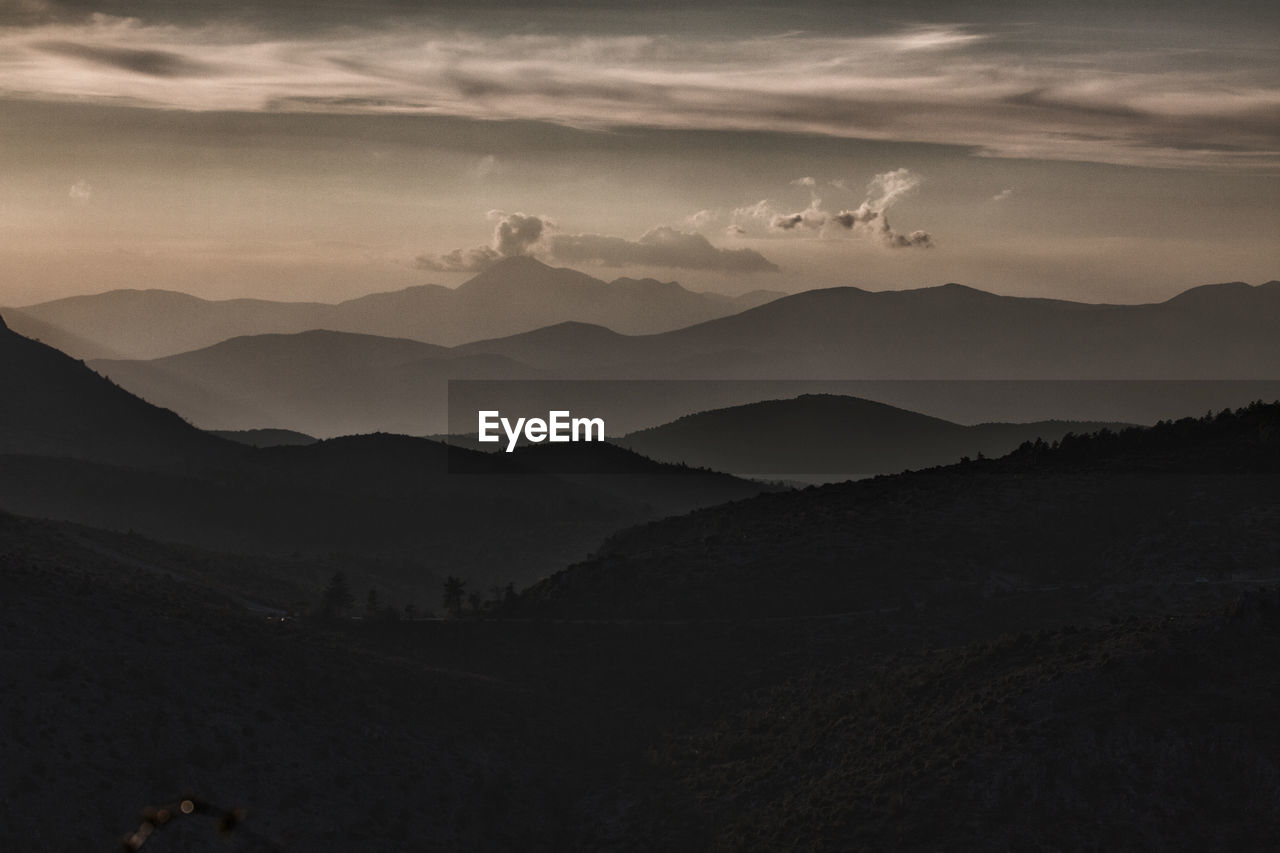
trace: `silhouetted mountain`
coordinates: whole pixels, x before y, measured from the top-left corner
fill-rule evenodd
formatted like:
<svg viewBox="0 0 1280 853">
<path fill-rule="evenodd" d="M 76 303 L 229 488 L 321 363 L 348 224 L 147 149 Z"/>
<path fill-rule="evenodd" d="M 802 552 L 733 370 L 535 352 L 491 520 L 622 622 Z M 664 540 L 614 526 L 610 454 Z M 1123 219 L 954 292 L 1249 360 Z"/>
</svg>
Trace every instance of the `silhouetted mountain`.
<svg viewBox="0 0 1280 853">
<path fill-rule="evenodd" d="M 689 415 L 665 425 L 628 434 L 615 442 L 657 460 L 740 473 L 878 474 L 954 463 L 966 456 L 1000 456 L 1037 437 L 1051 442 L 1068 433 L 1124 428 L 1124 424 L 1053 421 L 1022 424 L 987 424 L 964 426 L 868 400 L 837 395 L 804 395 L 790 400 L 773 400 Z"/>
<path fill-rule="evenodd" d="M 264 554 L 349 554 L 356 560 L 381 560 L 400 583 L 434 591 L 444 574 L 456 574 L 479 582 L 526 583 L 589 551 L 608 532 L 630 522 L 756 493 L 759 485 L 711 473 L 675 469 L 672 476 L 650 477 L 634 495 L 618 482 L 604 490 L 534 469 L 504 454 L 488 455 L 405 436 L 367 435 L 309 445 L 258 449 L 230 442 L 191 427 L 173 414 L 138 400 L 68 356 L 0 328 L 0 390 L 7 414 L 0 424 L 0 507 L 16 513 L 82 523 L 110 530 L 134 530 L 154 538 L 229 552 Z M 373 357 L 363 341 L 338 356 L 327 339 L 348 337 L 316 332 L 303 338 L 329 357 L 333 377 L 359 354 L 383 365 L 390 349 L 418 355 L 424 344 L 374 339 Z M 263 341 L 249 339 L 224 344 L 232 349 L 242 344 L 261 358 Z M 452 467 L 484 471 L 471 477 L 451 472 L 451 458 L 472 461 Z M 503 534 L 489 535 L 496 523 Z M 252 374 L 253 358 L 243 368 Z"/>
<path fill-rule="evenodd" d="M 1189 420 L 1086 437 L 1066 436 L 1056 445 L 1030 442 L 1004 458 L 755 498 L 618 533 L 587 563 L 565 570 L 534 587 L 525 596 L 529 612 L 561 616 L 655 617 L 815 615 L 981 599 L 992 591 L 1113 583 L 1274 576 L 1278 566 L 1276 496 L 1280 494 L 1280 406 L 1280 402 L 1198 421 Z"/>
<path fill-rule="evenodd" d="M 1280 602 L 1274 590 L 1238 595 L 1280 573 L 1280 403 L 1207 418 L 1024 445 L 1004 459 L 740 501 L 623 531 L 594 558 L 553 577 L 505 609 L 473 609 L 454 619 L 286 619 L 258 605 L 298 594 L 286 573 L 298 557 L 248 560 L 0 513 L 0 672 L 9 737 L 0 771 L 9 819 L 0 823 L 0 848 L 86 849 L 136 828 L 142 806 L 170 806 L 151 843 L 204 849 L 224 808 L 246 808 L 227 828 L 231 848 L 594 850 L 751 849 L 1266 849 L 1279 830 L 1273 786 L 1280 750 L 1274 719 L 1280 663 Z M 368 436 L 246 453 L 255 464 L 224 473 L 220 484 L 71 460 L 0 456 L 0 484 L 114 505 L 138 501 L 127 477 L 195 525 L 239 502 L 238 527 L 310 543 L 357 533 L 355 515 L 401 509 L 379 533 L 450 575 L 460 570 L 455 525 L 504 566 L 538 559 L 569 513 L 592 513 L 615 498 L 544 473 L 566 467 L 561 446 L 465 459 L 491 473 L 442 479 L 500 483 L 487 491 L 455 484 L 443 504 L 430 471 L 458 451 L 402 436 Z M 617 448 L 593 445 L 598 465 L 638 474 L 654 465 Z M 190 793 L 219 807 L 183 817 L 170 800 Z M 328 566 L 362 569 L 356 556 L 331 555 Z M 337 493 L 347 496 L 340 516 L 324 506 Z"/>
<path fill-rule="evenodd" d="M 694 470 L 640 479 L 634 491 L 619 477 L 606 488 L 527 468 L 502 455 L 481 454 L 402 436 L 375 435 L 332 440 L 308 446 L 250 449 L 234 463 L 185 474 L 106 466 L 81 460 L 0 454 L 0 507 L 26 515 L 71 521 L 109 530 L 133 530 L 153 538 L 220 551 L 272 555 L 349 555 L 352 566 L 431 596 L 447 574 L 458 575 L 476 584 L 526 584 L 589 552 L 609 532 L 632 522 L 758 493 L 759 485 Z M 450 454 L 477 457 L 452 464 L 467 474 L 450 473 Z"/>
<path fill-rule="evenodd" d="M 206 585 L 206 576 L 185 574 L 172 548 L 0 514 L 0 605 L 5 653 L 0 658 L 5 730 L 0 776 L 6 806 L 0 826 L 0 849 L 124 849 L 118 841 L 138 829 L 144 809 L 150 808 L 155 831 L 145 848 L 346 851 L 367 821 L 381 851 L 424 847 L 552 849 L 525 843 L 521 836 L 564 838 L 561 818 L 582 784 L 519 740 L 531 721 L 546 732 L 545 747 L 568 742 L 569 726 L 556 733 L 551 708 L 524 701 L 529 692 L 506 681 L 472 674 L 464 666 L 432 667 L 346 642 L 329 630 L 255 613 L 226 591 Z M 248 808 L 241 818 L 218 826 L 226 809 Z M 188 816 L 177 805 L 187 796 L 201 806 Z M 500 808 L 506 827 L 498 829 L 490 818 Z M 154 820 L 159 807 L 167 808 L 171 820 Z"/>
<path fill-rule="evenodd" d="M 282 446 L 303 446 L 316 443 L 318 439 L 306 434 L 290 430 L 272 429 L 252 429 L 248 430 L 211 430 L 210 432 L 218 437 L 259 448 Z"/>
<path fill-rule="evenodd" d="M 1000 619 L 975 639 L 936 646 L 958 609 L 918 609 L 891 622 L 879 613 L 841 620 L 709 620 L 704 623 L 344 620 L 317 624 L 254 612 L 231 589 L 207 585 L 232 560 L 192 566 L 189 554 L 140 539 L 0 515 L 0 590 L 6 654 L 0 657 L 9 739 L 0 772 L 8 812 L 0 833 L 3 848 L 89 849 L 137 828 L 143 806 L 171 808 L 148 845 L 342 851 L 369 837 L 379 849 L 665 850 L 674 849 L 1035 849 L 1047 839 L 1070 850 L 1149 846 L 1163 850 L 1266 849 L 1278 828 L 1269 780 L 1280 753 L 1273 713 L 1280 651 L 1280 599 L 1264 591 L 1215 608 L 1212 583 L 1184 587 L 1201 598 L 1188 615 L 1166 607 L 1149 618 L 1115 609 L 1152 596 L 1144 587 L 1114 585 L 1130 597 L 1098 608 L 1092 624 L 1063 626 L 1044 611 L 1058 591 L 1009 597 L 1003 608 L 1025 626 L 1003 634 Z M 210 810 L 181 816 L 174 800 L 191 795 Z M 245 810 L 216 842 L 217 820 L 231 807 Z M 50 820 L 72 801 L 75 819 Z"/>
<path fill-rule="evenodd" d="M 1280 669 L 1280 597 L 1272 590 L 1197 615 L 1122 619 L 1112 626 L 1043 628 L 950 650 L 887 657 L 875 666 L 861 667 L 833 655 L 826 661 L 798 665 L 796 675 L 767 688 L 750 691 L 720 717 L 671 735 L 608 799 L 627 804 L 626 819 L 608 835 L 611 849 L 819 850 L 1077 850 L 1117 848 L 1184 851 L 1266 849 L 1280 828 L 1269 784 L 1240 784 L 1241 778 L 1272 779 L 1280 756 L 1280 739 L 1268 713 L 1278 699 L 1275 676 Z"/>
<path fill-rule="evenodd" d="M 915 290 L 872 292 L 850 287 L 807 291 L 729 316 L 657 335 L 623 336 L 573 326 L 465 345 L 459 351 L 504 354 L 530 365 L 581 378 L 599 377 L 804 379 L 843 378 L 1219 379 L 1274 378 L 1280 374 L 1280 281 L 1252 287 L 1239 283 L 1196 288 L 1160 304 L 1112 305 L 1000 296 L 955 284 Z"/>
<path fill-rule="evenodd" d="M 683 465 L 656 461 L 611 443 L 525 445 L 517 448 L 512 456 L 516 463 L 531 469 L 554 474 L 559 478 L 617 498 L 654 508 L 661 507 L 663 513 L 675 515 L 722 501 L 728 495 L 743 496 L 777 490 L 774 486 L 757 486 L 744 490 L 742 481 L 733 476 L 711 470 L 694 470 Z"/>
<path fill-rule="evenodd" d="M 404 338 L 446 345 L 521 332 L 564 321 L 593 322 L 634 335 L 678 328 L 759 305 L 782 294 L 757 290 L 739 297 L 688 291 L 676 283 L 622 278 L 608 283 L 569 269 L 554 268 L 524 257 L 503 260 L 456 289 L 431 284 L 394 292 L 373 294 L 336 304 L 242 299 L 211 301 L 165 290 L 121 290 L 97 295 L 72 297 L 6 311 L 14 328 L 82 358 L 151 359 L 205 347 L 230 338 L 271 333 L 287 334 L 322 329 Z"/>
<path fill-rule="evenodd" d="M 73 457 L 114 464 L 154 467 L 170 467 L 224 460 L 239 454 L 237 446 L 197 430 L 173 413 L 140 400 L 61 352 L 12 332 L 0 321 L 0 452 Z"/>
<path fill-rule="evenodd" d="M 440 430 L 449 379 L 536 378 L 544 374 L 497 355 L 455 356 L 450 350 L 416 341 L 329 331 L 312 331 L 291 335 L 266 335 L 231 339 L 205 349 L 145 362 L 99 360 L 89 364 L 145 399 L 174 408 L 202 428 L 228 430 L 285 428 L 325 437 L 381 431 L 423 435 Z"/>
</svg>

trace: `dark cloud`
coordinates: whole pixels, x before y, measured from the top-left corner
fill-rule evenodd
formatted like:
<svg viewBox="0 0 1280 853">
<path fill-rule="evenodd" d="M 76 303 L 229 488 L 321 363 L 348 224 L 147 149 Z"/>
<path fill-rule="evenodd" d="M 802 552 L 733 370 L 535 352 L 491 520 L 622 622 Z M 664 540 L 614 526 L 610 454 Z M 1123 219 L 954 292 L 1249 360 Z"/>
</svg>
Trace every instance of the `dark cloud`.
<svg viewBox="0 0 1280 853">
<path fill-rule="evenodd" d="M 144 75 L 169 78 L 182 77 L 209 76 L 217 73 L 217 69 L 213 66 L 170 51 L 95 46 L 66 41 L 47 41 L 39 43 L 37 47 L 47 53 L 71 57 L 95 64 Z"/>
<path fill-rule="evenodd" d="M 758 252 L 750 249 L 722 249 L 714 246 L 701 234 L 681 232 L 666 225 L 649 231 L 637 241 L 597 234 L 557 235 L 550 239 L 550 251 L 559 260 L 572 263 L 592 261 L 615 267 L 630 265 L 666 267 L 734 273 L 778 272 L 779 268 Z"/>
</svg>

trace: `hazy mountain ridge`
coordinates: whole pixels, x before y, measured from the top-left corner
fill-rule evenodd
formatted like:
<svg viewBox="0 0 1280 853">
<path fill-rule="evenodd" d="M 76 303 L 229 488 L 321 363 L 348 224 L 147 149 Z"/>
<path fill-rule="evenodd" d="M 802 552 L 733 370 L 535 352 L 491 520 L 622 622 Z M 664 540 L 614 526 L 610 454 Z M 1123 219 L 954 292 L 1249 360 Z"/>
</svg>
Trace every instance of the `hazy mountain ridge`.
<svg viewBox="0 0 1280 853">
<path fill-rule="evenodd" d="M 1280 283 L 1253 286 L 1237 283 L 1199 287 L 1161 303 L 1138 305 L 1091 304 L 997 295 L 955 284 L 901 291 L 869 291 L 851 287 L 806 291 L 731 315 L 669 332 L 646 336 L 592 335 L 577 326 L 470 343 L 460 349 L 505 354 L 530 365 L 580 377 L 714 378 L 1099 379 L 1181 379 L 1274 378 L 1280 375 L 1280 343 L 1272 332 L 1280 323 Z M 721 353 L 720 364 L 688 370 L 680 362 L 707 358 Z"/>
<path fill-rule="evenodd" d="M 444 433 L 444 384 L 450 379 L 837 379 L 1225 380 L 1280 379 L 1280 284 L 1237 284 L 1201 286 L 1165 302 L 1146 305 L 1098 305 L 1000 296 L 953 284 L 911 291 L 874 292 L 851 288 L 811 291 L 777 299 L 740 313 L 657 335 L 627 335 L 577 320 L 447 348 L 424 346 L 415 367 L 404 354 L 384 360 L 382 349 L 412 348 L 413 342 L 334 332 L 248 337 L 156 361 L 94 361 L 93 365 L 145 398 L 174 409 L 202 427 L 214 429 L 286 428 L 320 436 L 382 430 L 419 434 Z M 467 286 L 480 290 L 510 289 L 505 280 L 485 273 Z M 1052 417 L 1076 417 L 1069 407 Z M 561 273 L 543 266 L 544 276 Z"/>
<path fill-rule="evenodd" d="M 417 341 L 316 329 L 294 335 L 266 335 L 235 338 L 201 350 L 144 362 L 97 360 L 89 365 L 153 402 L 183 413 L 202 428 L 216 430 L 284 428 L 321 436 L 349 435 L 380 431 L 425 435 L 450 379 L 537 378 L 544 374 L 497 355 L 460 356 L 451 350 Z"/>
<path fill-rule="evenodd" d="M 0 396 L 7 410 L 0 424 L 0 507 L 23 514 L 77 522 L 112 530 L 135 530 L 151 537 L 225 551 L 264 554 L 350 554 L 355 562 L 380 561 L 399 583 L 434 590 L 441 576 L 452 573 L 484 582 L 525 583 L 590 550 L 608 532 L 627 522 L 757 493 L 761 486 L 721 475 L 672 468 L 637 458 L 634 474 L 652 473 L 634 495 L 616 481 L 607 490 L 584 482 L 572 482 L 509 457 L 487 455 L 400 435 L 364 435 L 300 446 L 256 449 L 199 431 L 173 414 L 137 399 L 68 356 L 0 328 Z M 451 459 L 471 460 L 466 468 L 489 472 L 472 476 L 450 474 Z M 486 535 L 495 523 L 504 535 Z"/>
<path fill-rule="evenodd" d="M 234 337 L 264 334 L 289 334 L 321 329 L 403 338 L 444 345 L 513 334 L 568 320 L 594 323 L 634 334 L 666 331 L 751 307 L 782 294 L 757 290 L 739 297 L 690 291 L 674 282 L 626 279 L 605 282 L 570 269 L 551 268 L 531 258 L 507 258 L 454 290 L 438 285 L 420 285 L 393 292 L 372 294 L 335 304 L 241 299 L 213 301 L 166 290 L 127 290 L 67 298 L 4 311 L 16 331 L 36 336 L 80 358 L 152 359 L 203 348 Z"/>
<path fill-rule="evenodd" d="M 280 446 L 307 445 L 315 443 L 319 440 L 303 433 L 287 430 L 263 429 L 252 429 L 239 431 L 232 430 L 222 431 L 209 431 L 218 437 L 260 448 Z"/>
<path fill-rule="evenodd" d="M 1104 428 L 1121 429 L 1129 424 L 1055 421 L 1012 424 L 994 423 L 964 426 L 869 400 L 835 395 L 802 395 L 793 399 L 773 400 L 688 415 L 668 424 L 624 435 L 616 442 L 658 460 L 734 472 L 763 474 L 774 473 L 880 474 L 953 463 L 966 456 L 1000 456 L 1035 438 L 1053 442 L 1069 432 L 1093 432 Z"/>
</svg>

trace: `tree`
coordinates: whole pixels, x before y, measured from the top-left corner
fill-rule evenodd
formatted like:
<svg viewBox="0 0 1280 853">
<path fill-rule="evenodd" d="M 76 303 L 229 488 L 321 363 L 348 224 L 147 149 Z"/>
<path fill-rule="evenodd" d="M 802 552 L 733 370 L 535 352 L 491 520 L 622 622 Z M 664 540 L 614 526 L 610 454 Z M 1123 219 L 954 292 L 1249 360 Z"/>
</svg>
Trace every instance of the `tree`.
<svg viewBox="0 0 1280 853">
<path fill-rule="evenodd" d="M 338 570 L 332 577 L 321 598 L 321 615 L 325 618 L 335 618 L 345 614 L 354 606 L 355 600 L 345 573 Z"/>
<path fill-rule="evenodd" d="M 458 616 L 462 610 L 465 588 L 465 581 L 454 576 L 448 576 L 444 584 L 443 593 L 443 605 L 445 612 L 452 616 Z"/>
<path fill-rule="evenodd" d="M 371 620 L 377 618 L 380 614 L 380 606 L 379 597 L 376 588 L 371 587 L 366 598 L 365 611 L 366 618 Z"/>
</svg>

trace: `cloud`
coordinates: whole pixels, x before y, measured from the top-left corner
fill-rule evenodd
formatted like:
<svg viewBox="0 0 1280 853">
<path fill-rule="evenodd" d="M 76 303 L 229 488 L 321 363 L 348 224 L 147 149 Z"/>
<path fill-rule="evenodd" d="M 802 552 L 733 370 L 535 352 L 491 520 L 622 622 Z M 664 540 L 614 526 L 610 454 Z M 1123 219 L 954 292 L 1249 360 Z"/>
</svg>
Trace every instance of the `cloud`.
<svg viewBox="0 0 1280 853">
<path fill-rule="evenodd" d="M 701 234 L 681 232 L 666 225 L 651 230 L 635 241 L 618 237 L 595 234 L 557 235 L 550 238 L 549 251 L 559 260 L 571 263 L 591 261 L 614 267 L 631 265 L 665 267 L 733 273 L 778 272 L 779 268 L 758 252 L 750 249 L 724 249 L 715 247 Z"/>
<path fill-rule="evenodd" d="M 893 231 L 885 214 L 890 207 L 921 184 L 923 178 L 905 167 L 875 175 L 868 184 L 864 201 L 857 208 L 831 213 L 824 209 L 822 201 L 815 193 L 810 203 L 803 211 L 781 213 L 766 199 L 734 210 L 729 234 L 744 235 L 750 226 L 764 224 L 773 232 L 796 232 L 801 230 L 826 231 L 829 225 L 868 236 L 891 248 L 930 248 L 933 244 L 931 236 L 926 231 L 915 231 L 905 234 Z M 842 189 L 848 188 L 846 184 L 840 183 Z"/>
<path fill-rule="evenodd" d="M 929 248 L 933 246 L 931 235 L 922 230 L 917 230 L 904 235 L 892 231 L 888 224 L 887 219 L 882 218 L 882 239 L 892 248 Z"/>
<path fill-rule="evenodd" d="M 793 186 L 810 188 L 811 189 L 816 186 L 816 180 L 812 177 L 806 176 L 794 180 L 790 182 Z"/>
<path fill-rule="evenodd" d="M 502 259 L 527 254 L 542 237 L 550 222 L 543 217 L 514 213 L 509 214 L 498 210 L 490 210 L 487 217 L 496 221 L 490 245 L 468 249 L 458 249 L 442 254 L 426 254 L 418 256 L 414 262 L 414 268 L 442 272 L 480 272 Z"/>
<path fill-rule="evenodd" d="M 706 209 L 702 209 L 690 215 L 684 219 L 683 224 L 693 229 L 700 229 L 716 221 L 721 217 L 719 212 Z"/>
<path fill-rule="evenodd" d="M 93 190 L 92 185 L 82 179 L 79 180 L 70 187 L 69 194 L 70 198 L 80 201 L 88 200 L 92 195 Z"/>
<path fill-rule="evenodd" d="M 193 60 L 179 53 L 161 50 L 95 46 L 68 41 L 47 41 L 35 44 L 40 51 L 73 58 L 97 65 L 143 75 L 166 78 L 206 76 L 217 73 L 216 68 L 210 64 Z"/>
<path fill-rule="evenodd" d="M 732 213 L 732 221 L 739 226 L 749 225 L 754 221 L 768 224 L 781 215 L 773 208 L 767 200 L 763 199 L 753 204 L 736 208 Z"/>
<path fill-rule="evenodd" d="M 492 238 L 492 246 L 500 257 L 512 257 L 522 255 L 541 238 L 546 224 L 543 218 L 519 213 L 506 214 L 497 210 L 491 210 L 487 217 L 497 221 Z"/>
<path fill-rule="evenodd" d="M 769 222 L 770 227 L 777 230 L 793 230 L 802 228 L 819 231 L 825 224 L 829 215 L 821 209 L 821 199 L 814 197 L 808 207 L 802 211 L 785 214 L 776 214 L 772 216 Z"/>
<path fill-rule="evenodd" d="M 253 111 L 293 110 L 545 121 L 573 127 L 653 127 L 689 130 L 762 131 L 964 146 L 988 156 L 1092 161 L 1146 166 L 1280 169 L 1280 74 L 1261 31 L 1236 39 L 1216 38 L 1199 49 L 1194 63 L 1162 41 L 1127 40 L 1120 32 L 1085 35 L 1023 28 L 909 27 L 890 33 L 851 35 L 813 32 L 775 39 L 698 34 L 648 35 L 502 33 L 448 29 L 426 16 L 407 16 L 395 27 L 310 27 L 265 34 L 244 23 L 162 24 L 98 15 L 0 29 L 0 89 L 28 98 L 141 104 L 160 109 Z"/>
<path fill-rule="evenodd" d="M 1014 188 L 1006 188 L 991 197 L 988 201 L 995 202 L 1000 202 L 1005 200 L 1014 194 Z"/>
<path fill-rule="evenodd" d="M 435 255 L 429 254 L 420 255 L 415 260 L 413 266 L 418 269 L 441 272 L 463 272 L 478 273 L 502 259 L 502 255 L 488 247 L 478 247 L 470 250 L 457 249 L 447 253 Z"/>
<path fill-rule="evenodd" d="M 887 208 L 902 196 L 915 189 L 922 182 L 922 178 L 906 168 L 899 169 L 877 175 L 869 182 L 867 204 L 876 209 L 882 210 Z"/>
<path fill-rule="evenodd" d="M 857 209 L 843 210 L 830 218 L 837 225 L 851 231 L 859 231 L 869 235 L 890 248 L 931 248 L 933 244 L 930 233 L 918 230 L 905 234 L 896 232 L 891 226 L 885 213 L 896 201 L 919 186 L 923 179 L 918 175 L 905 168 L 876 175 L 868 184 L 867 197 Z"/>
</svg>

